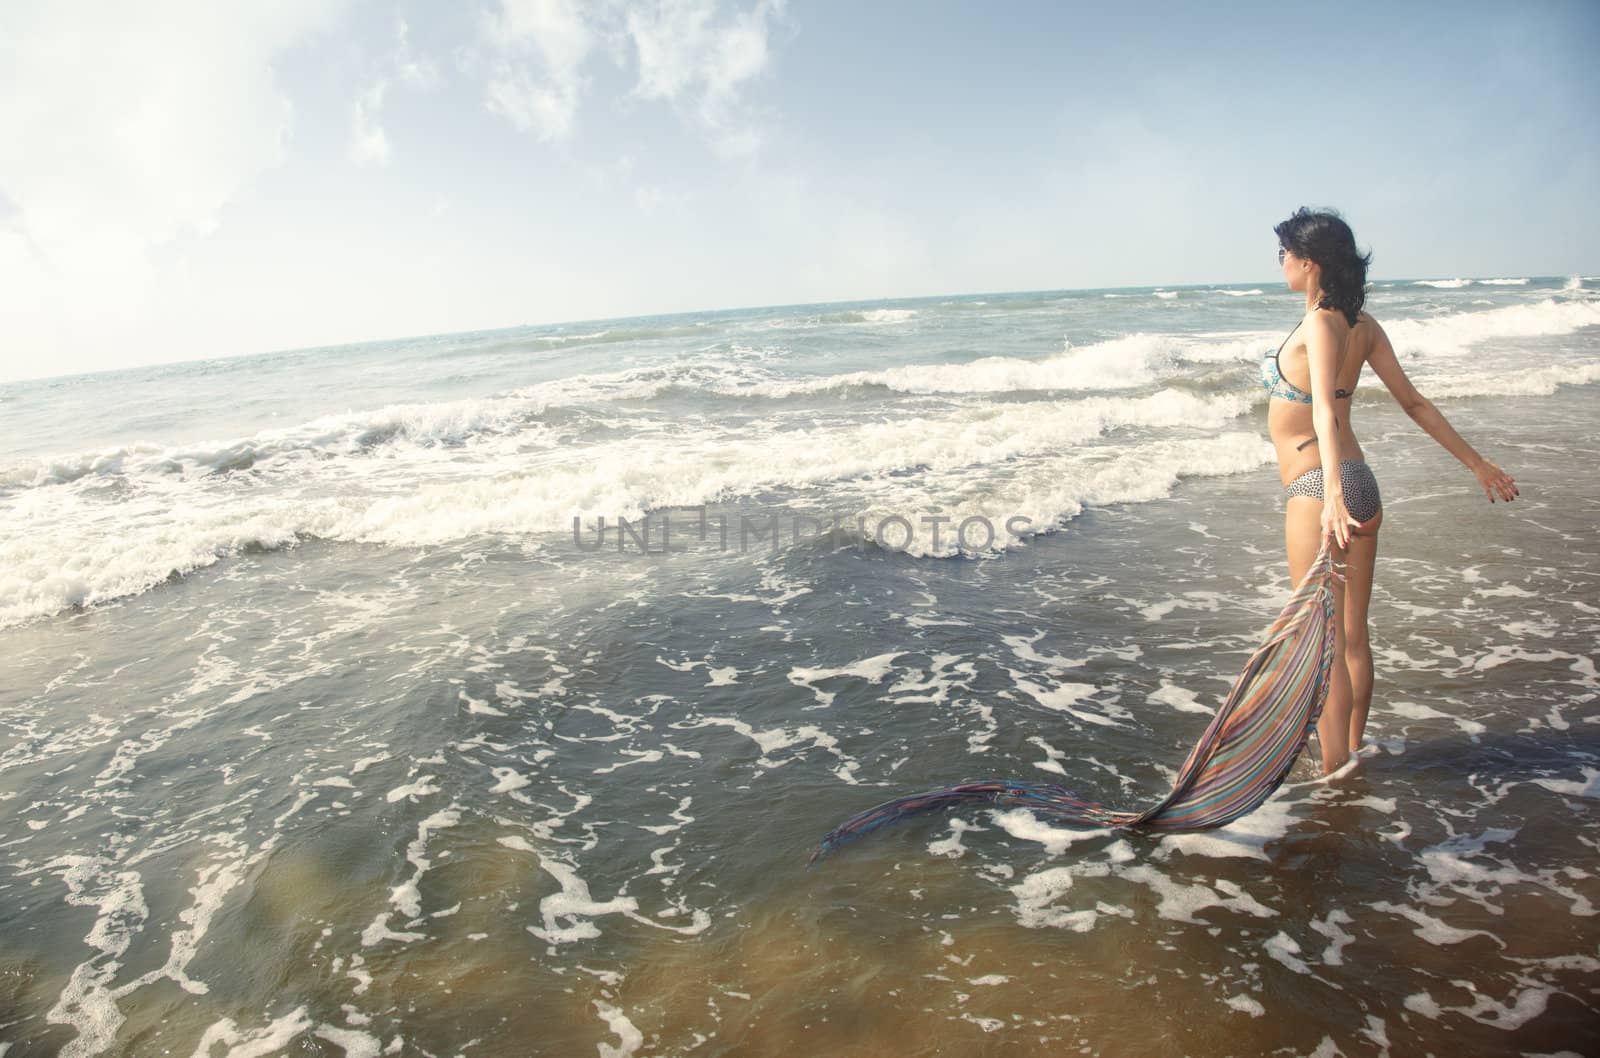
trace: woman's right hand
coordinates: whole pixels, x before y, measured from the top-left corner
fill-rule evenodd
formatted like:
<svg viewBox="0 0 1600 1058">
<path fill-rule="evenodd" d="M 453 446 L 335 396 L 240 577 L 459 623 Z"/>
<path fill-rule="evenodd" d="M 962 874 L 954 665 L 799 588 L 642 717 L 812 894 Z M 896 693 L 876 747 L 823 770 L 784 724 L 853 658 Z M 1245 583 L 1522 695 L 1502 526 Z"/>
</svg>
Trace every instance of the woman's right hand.
<svg viewBox="0 0 1600 1058">
<path fill-rule="evenodd" d="M 1492 504 L 1498 496 L 1503 502 L 1510 502 L 1519 495 L 1513 478 L 1492 462 L 1484 459 L 1473 471 Z"/>
<path fill-rule="evenodd" d="M 1324 507 L 1320 522 L 1323 540 L 1330 541 L 1342 550 L 1348 546 L 1351 534 L 1351 527 L 1358 527 L 1362 524 L 1349 513 L 1341 492 L 1332 492 L 1324 499 Z"/>
</svg>

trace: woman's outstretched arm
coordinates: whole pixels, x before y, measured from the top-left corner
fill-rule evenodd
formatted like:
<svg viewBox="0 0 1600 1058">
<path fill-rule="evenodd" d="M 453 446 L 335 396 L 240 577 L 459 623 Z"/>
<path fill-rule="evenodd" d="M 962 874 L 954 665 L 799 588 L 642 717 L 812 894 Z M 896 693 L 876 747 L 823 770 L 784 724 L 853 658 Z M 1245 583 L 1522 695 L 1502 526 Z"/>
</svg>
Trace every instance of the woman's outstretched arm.
<svg viewBox="0 0 1600 1058">
<path fill-rule="evenodd" d="M 1392 345 L 1382 327 L 1368 316 L 1368 320 L 1375 331 L 1374 342 L 1367 361 L 1406 413 L 1431 437 L 1473 472 L 1491 502 L 1497 497 L 1507 503 L 1519 495 L 1513 478 L 1492 462 L 1484 458 L 1458 434 L 1439 410 L 1415 388 L 1400 366 Z"/>
</svg>

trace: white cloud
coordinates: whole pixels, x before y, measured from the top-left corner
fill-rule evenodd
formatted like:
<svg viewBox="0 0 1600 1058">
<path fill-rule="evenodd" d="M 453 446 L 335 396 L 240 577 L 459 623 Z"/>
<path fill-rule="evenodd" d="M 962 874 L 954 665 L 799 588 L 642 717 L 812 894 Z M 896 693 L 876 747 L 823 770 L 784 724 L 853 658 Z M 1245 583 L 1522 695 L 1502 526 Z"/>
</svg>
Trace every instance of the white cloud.
<svg viewBox="0 0 1600 1058">
<path fill-rule="evenodd" d="M 409 42 L 409 25 L 401 18 L 397 23 L 397 32 L 398 42 L 393 61 L 394 66 L 402 80 L 415 87 L 429 89 L 437 84 L 439 77 L 437 66 L 430 58 L 413 55 Z"/>
<path fill-rule="evenodd" d="M 353 103 L 352 134 L 350 157 L 359 164 L 387 165 L 390 154 L 388 137 L 379 120 L 388 81 L 381 79 Z"/>
<path fill-rule="evenodd" d="M 8 5 L 0 11 L 0 40 L 6 41 L 0 67 L 0 190 L 16 205 L 22 231 L 47 253 L 76 252 L 100 236 L 158 243 L 185 231 L 209 231 L 219 210 L 254 174 L 278 161 L 290 126 L 291 106 L 276 86 L 271 59 L 320 20 L 317 2 L 215 5 L 203 1 L 167 3 L 163 12 L 152 12 L 151 5 L 102 4 L 91 15 L 70 5 Z"/>
<path fill-rule="evenodd" d="M 642 98 L 668 101 L 699 123 L 712 137 L 718 148 L 727 154 L 748 155 L 758 150 L 762 137 L 754 122 L 743 111 L 739 97 L 740 86 L 763 72 L 769 65 L 768 20 L 782 10 L 781 0 L 767 0 L 720 23 L 715 21 L 716 0 L 657 0 L 630 8 L 626 17 L 627 31 L 637 55 L 638 82 L 634 92 Z"/>
<path fill-rule="evenodd" d="M 67 341 L 97 315 L 102 326 L 136 311 L 150 276 L 147 253 L 152 246 L 214 229 L 220 212 L 259 172 L 280 162 L 293 113 L 272 72 L 274 57 L 329 19 L 329 5 L 309 1 L 218 4 L 205 0 L 170 0 L 160 3 L 0 4 L 0 192 L 15 208 L 0 224 L 0 329 L 43 349 Z"/>
<path fill-rule="evenodd" d="M 626 29 L 637 53 L 638 81 L 635 91 L 644 98 L 673 100 L 686 91 L 696 79 L 696 66 L 708 35 L 707 24 L 715 10 L 715 3 L 698 0 L 657 0 L 657 2 L 639 4 L 626 12 Z"/>
<path fill-rule="evenodd" d="M 583 86 L 582 67 L 597 39 L 577 0 L 500 0 L 499 10 L 485 19 L 485 30 L 494 53 L 486 87 L 489 107 L 543 140 L 560 140 L 570 134 Z"/>
<path fill-rule="evenodd" d="M 638 99 L 665 102 L 708 135 L 719 151 L 732 155 L 752 155 L 761 145 L 763 135 L 741 99 L 742 88 L 770 66 L 769 23 L 782 9 L 784 0 L 761 0 L 750 7 L 719 18 L 719 0 L 619 0 L 581 5 L 577 0 L 499 0 L 499 9 L 485 18 L 485 31 L 492 53 L 487 69 L 486 90 L 489 107 L 543 140 L 561 140 L 571 135 L 588 82 L 583 69 L 600 50 L 619 66 L 635 65 L 637 78 L 633 93 Z"/>
<path fill-rule="evenodd" d="M 432 89 L 438 82 L 438 69 L 430 59 L 416 56 L 410 49 L 408 24 L 401 18 L 396 27 L 397 42 L 394 52 L 386 64 L 387 68 L 352 105 L 352 135 L 349 151 L 350 159 L 358 164 L 386 165 L 391 157 L 390 142 L 381 121 L 382 112 L 392 77 L 397 77 L 404 85 L 423 90 Z"/>
</svg>

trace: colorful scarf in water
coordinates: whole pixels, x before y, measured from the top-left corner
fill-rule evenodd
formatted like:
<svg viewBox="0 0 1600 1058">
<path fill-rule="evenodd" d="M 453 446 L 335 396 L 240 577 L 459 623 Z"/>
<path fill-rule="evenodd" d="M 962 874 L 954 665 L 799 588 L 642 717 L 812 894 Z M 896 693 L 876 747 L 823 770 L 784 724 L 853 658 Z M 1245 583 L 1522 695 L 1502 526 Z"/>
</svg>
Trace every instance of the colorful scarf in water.
<svg viewBox="0 0 1600 1058">
<path fill-rule="evenodd" d="M 1327 698 L 1335 649 L 1335 609 L 1329 580 L 1335 577 L 1330 550 L 1324 549 L 1268 632 L 1181 769 L 1172 789 L 1160 802 L 1141 812 L 1116 811 L 1080 798 L 1061 786 L 993 778 L 968 782 L 890 801 L 854 816 L 828 833 L 812 856 L 814 862 L 864 834 L 917 813 L 964 802 L 986 801 L 999 806 L 1027 808 L 1068 823 L 1092 827 L 1141 827 L 1156 830 L 1203 830 L 1222 826 L 1258 808 L 1283 781 L 1304 746 Z"/>
</svg>

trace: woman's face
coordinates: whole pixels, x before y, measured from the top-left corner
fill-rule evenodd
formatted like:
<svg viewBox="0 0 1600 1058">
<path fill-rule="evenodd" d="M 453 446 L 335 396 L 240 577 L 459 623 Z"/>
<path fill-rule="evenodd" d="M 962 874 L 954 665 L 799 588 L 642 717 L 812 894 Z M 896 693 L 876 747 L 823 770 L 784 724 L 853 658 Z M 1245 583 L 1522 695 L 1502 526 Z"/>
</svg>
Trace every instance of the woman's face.
<svg viewBox="0 0 1600 1058">
<path fill-rule="evenodd" d="M 1302 292 L 1306 290 L 1310 269 L 1310 262 L 1295 255 L 1293 251 L 1280 246 L 1279 259 L 1286 283 L 1291 291 Z"/>
</svg>

